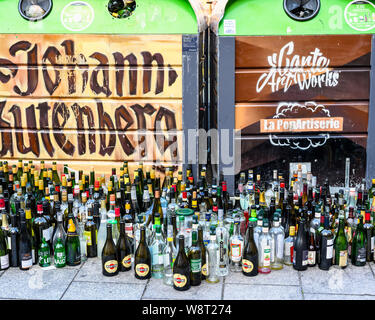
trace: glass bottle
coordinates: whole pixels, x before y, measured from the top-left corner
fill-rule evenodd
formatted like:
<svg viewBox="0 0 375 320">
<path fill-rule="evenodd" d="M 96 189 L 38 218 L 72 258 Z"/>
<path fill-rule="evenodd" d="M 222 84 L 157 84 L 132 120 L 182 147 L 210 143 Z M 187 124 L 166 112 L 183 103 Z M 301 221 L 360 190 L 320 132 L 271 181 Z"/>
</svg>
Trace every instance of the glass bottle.
<svg viewBox="0 0 375 320">
<path fill-rule="evenodd" d="M 101 255 L 102 253 L 103 248 L 106 241 L 106 236 L 107 230 L 106 232 L 107 224 L 107 214 L 105 206 L 105 200 L 102 200 L 101 205 L 101 213 L 100 226 L 98 232 L 97 238 L 98 240 L 98 254 Z"/>
<path fill-rule="evenodd" d="M 39 264 L 40 267 L 49 267 L 51 263 L 50 248 L 44 237 L 43 236 L 38 250 Z"/>
<path fill-rule="evenodd" d="M 33 264 L 32 247 L 32 243 L 31 236 L 28 231 L 26 221 L 26 217 L 24 212 L 21 208 L 20 212 L 21 224 L 19 240 L 19 258 L 20 264 L 19 266 L 21 270 L 30 270 Z"/>
<path fill-rule="evenodd" d="M 315 237 L 313 231 L 312 233 L 310 228 L 309 236 L 309 240 L 308 257 L 308 265 L 309 267 L 313 267 L 316 266 L 317 261 L 316 260 L 316 251 L 317 251 L 315 243 Z"/>
<path fill-rule="evenodd" d="M 10 266 L 13 267 L 19 267 L 19 240 L 20 232 L 17 226 L 16 217 L 15 215 L 11 215 L 11 223 L 8 235 L 9 242 L 8 242 L 10 258 Z"/>
<path fill-rule="evenodd" d="M 229 241 L 230 243 L 230 271 L 238 272 L 242 272 L 242 267 L 241 263 L 244 244 L 243 238 L 241 234 L 240 233 L 240 221 L 237 216 L 234 222 L 234 232 Z"/>
<path fill-rule="evenodd" d="M 5 270 L 9 268 L 10 267 L 9 260 L 9 254 L 7 246 L 6 237 L 4 233 L 5 233 L 3 229 L 4 228 L 0 228 L 0 270 Z"/>
<path fill-rule="evenodd" d="M 363 226 L 364 231 L 366 238 L 366 262 L 370 262 L 374 260 L 374 238 L 375 240 L 374 233 L 374 226 L 371 222 L 371 216 L 370 212 L 366 212 L 365 215 L 365 223 Z"/>
<path fill-rule="evenodd" d="M 202 278 L 202 254 L 200 246 L 198 244 L 198 235 L 197 231 L 193 230 L 192 233 L 192 245 L 190 248 L 188 258 L 189 258 L 191 274 L 190 272 L 190 282 L 191 286 L 197 286 L 201 284 Z"/>
<path fill-rule="evenodd" d="M 248 236 L 244 249 L 242 259 L 242 273 L 246 276 L 253 277 L 251 276 L 256 276 L 258 273 L 258 263 L 259 259 L 258 256 L 258 252 L 254 239 L 254 228 L 255 227 L 250 224 L 248 225 L 248 229 L 247 236 Z"/>
<path fill-rule="evenodd" d="M 132 245 L 129 240 L 129 238 L 126 232 L 125 231 L 125 221 L 122 220 L 120 223 L 120 236 L 116 247 L 117 251 L 118 263 L 120 272 L 123 272 L 131 270 L 132 262 Z"/>
<path fill-rule="evenodd" d="M 298 224 L 298 230 L 296 239 L 294 244 L 293 261 L 293 267 L 295 270 L 302 271 L 306 270 L 308 266 L 308 245 L 306 233 L 305 228 L 305 219 L 301 218 Z"/>
<path fill-rule="evenodd" d="M 179 291 L 184 291 L 189 289 L 191 285 L 190 280 L 190 276 L 191 270 L 189 260 L 186 254 L 185 250 L 185 246 L 184 242 L 185 238 L 182 234 L 178 237 L 179 247 L 178 251 L 173 268 L 173 288 Z"/>
<path fill-rule="evenodd" d="M 64 244 L 66 239 L 66 233 L 63 226 L 63 216 L 62 212 L 59 212 L 57 215 L 57 224 L 56 231 L 54 235 L 52 245 L 53 243 L 53 248 L 55 248 L 57 240 L 60 238 L 62 239 L 62 243 Z"/>
<path fill-rule="evenodd" d="M 86 249 L 87 257 L 90 258 L 97 257 L 97 231 L 95 222 L 93 220 L 92 211 L 91 207 L 88 211 L 88 213 L 87 220 L 84 226 L 84 236 L 86 240 Z"/>
<path fill-rule="evenodd" d="M 348 243 L 347 239 L 345 235 L 345 231 L 344 226 L 345 226 L 345 222 L 343 217 L 339 217 L 339 226 L 337 234 L 334 240 L 334 265 L 335 265 L 343 269 L 347 267 L 348 263 Z"/>
<path fill-rule="evenodd" d="M 107 235 L 105 244 L 101 255 L 102 265 L 102 274 L 109 277 L 117 275 L 119 271 L 118 264 L 118 260 L 117 251 L 112 236 L 112 231 L 113 229 L 112 224 L 108 223 L 106 227 Z"/>
<path fill-rule="evenodd" d="M 229 239 L 229 235 L 228 231 L 223 225 L 223 213 L 222 211 L 220 215 L 218 218 L 218 226 L 216 229 L 216 239 L 218 246 L 219 250 L 219 254 L 218 265 L 217 275 L 221 277 L 223 276 L 227 276 L 229 271 L 229 258 L 228 251 Z"/>
<path fill-rule="evenodd" d="M 198 226 L 198 245 L 200 246 L 201 252 L 201 256 L 202 262 L 201 260 L 202 268 L 202 280 L 205 280 L 208 274 L 207 261 L 208 263 L 207 250 L 203 240 L 203 230 L 202 226 Z"/>
<path fill-rule="evenodd" d="M 364 266 L 366 263 L 366 237 L 363 226 L 363 219 L 362 214 L 359 218 L 359 223 L 357 226 L 352 242 L 351 256 L 352 264 L 356 266 Z"/>
<path fill-rule="evenodd" d="M 79 237 L 77 233 L 75 225 L 73 219 L 69 219 L 68 224 L 68 229 L 65 246 L 66 248 L 66 264 L 69 266 L 75 266 L 80 264 L 81 262 L 81 245 Z"/>
<path fill-rule="evenodd" d="M 322 270 L 329 270 L 333 262 L 333 250 L 334 236 L 331 230 L 330 231 L 329 220 L 329 216 L 325 214 L 324 221 L 324 230 L 321 232 L 320 237 L 321 237 L 320 242 L 320 251 L 319 268 Z"/>
<path fill-rule="evenodd" d="M 171 286 L 173 286 L 173 266 L 177 253 L 176 249 L 173 242 L 173 236 L 169 233 L 167 240 L 167 244 L 164 249 L 163 253 L 164 271 L 164 276 L 163 280 L 164 284 Z"/>
<path fill-rule="evenodd" d="M 280 270 L 283 268 L 284 252 L 284 242 L 285 234 L 283 229 L 281 225 L 280 224 L 280 218 L 278 214 L 274 214 L 274 222 L 273 226 L 270 230 L 271 240 L 271 269 L 274 270 Z"/>
<path fill-rule="evenodd" d="M 146 228 L 143 224 L 140 229 L 140 241 L 135 253 L 134 263 L 135 265 L 135 276 L 137 279 L 144 280 L 151 278 L 151 254 L 146 242 Z"/>
<path fill-rule="evenodd" d="M 262 233 L 259 237 L 259 248 L 258 252 L 259 256 L 259 265 L 258 269 L 260 273 L 264 273 L 266 274 L 271 272 L 271 248 L 272 238 L 269 232 L 269 223 L 267 219 L 263 219 Z"/>
<path fill-rule="evenodd" d="M 155 278 L 159 279 L 163 278 L 164 274 L 164 260 L 163 253 L 165 246 L 161 233 L 161 227 L 160 225 L 156 225 L 155 230 L 155 237 L 153 242 L 150 248 L 151 253 L 152 273 L 152 277 Z"/>
<path fill-rule="evenodd" d="M 54 243 L 54 263 L 56 268 L 62 268 L 66 266 L 66 252 L 64 243 L 65 243 L 63 238 L 60 236 L 59 235 L 56 239 L 56 240 Z"/>
</svg>

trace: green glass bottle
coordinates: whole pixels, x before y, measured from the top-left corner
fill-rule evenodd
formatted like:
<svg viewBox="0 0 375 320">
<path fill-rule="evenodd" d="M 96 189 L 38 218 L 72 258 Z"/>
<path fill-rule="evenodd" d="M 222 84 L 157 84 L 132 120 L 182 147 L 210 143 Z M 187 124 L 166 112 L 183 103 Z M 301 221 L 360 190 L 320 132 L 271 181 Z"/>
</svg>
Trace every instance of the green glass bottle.
<svg viewBox="0 0 375 320">
<path fill-rule="evenodd" d="M 76 227 L 74 223 L 73 219 L 69 219 L 68 224 L 68 229 L 65 247 L 66 247 L 66 264 L 69 266 L 75 266 L 80 264 L 81 262 L 80 240 L 76 230 Z"/>
<path fill-rule="evenodd" d="M 50 248 L 44 237 L 42 237 L 42 241 L 39 248 L 38 252 L 39 262 L 39 266 L 42 267 L 48 267 L 51 265 Z"/>
<path fill-rule="evenodd" d="M 334 241 L 334 250 L 335 254 L 334 259 L 334 265 L 338 266 L 342 268 L 346 268 L 348 264 L 348 243 L 347 239 L 345 235 L 345 222 L 343 217 L 339 217 L 339 224 L 338 231 L 336 237 Z"/>
<path fill-rule="evenodd" d="M 199 246 L 198 245 L 198 240 L 197 231 L 194 230 L 192 233 L 192 245 L 190 248 L 188 257 L 190 262 L 190 285 L 193 286 L 197 286 L 201 284 L 202 277 L 201 273 L 202 269 L 202 261 L 201 250 Z"/>
<path fill-rule="evenodd" d="M 103 248 L 101 255 L 102 261 L 102 274 L 105 276 L 114 276 L 118 274 L 119 272 L 118 263 L 118 259 L 116 247 L 112 237 L 112 224 L 108 222 L 107 227 L 107 234 L 106 241 Z M 115 224 L 114 227 L 116 227 Z"/>
<path fill-rule="evenodd" d="M 55 186 L 56 185 L 61 185 L 61 181 L 58 174 L 57 170 L 57 166 L 56 162 L 53 162 L 52 165 L 52 180 Z"/>
<path fill-rule="evenodd" d="M 357 226 L 354 237 L 352 241 L 351 257 L 352 263 L 353 265 L 358 266 L 364 266 L 366 263 L 366 238 L 363 226 L 363 217 L 362 214 L 359 218 L 359 223 Z"/>
<path fill-rule="evenodd" d="M 57 269 L 58 268 L 62 268 L 66 266 L 66 253 L 64 244 L 61 238 L 58 238 L 55 244 L 54 251 L 54 263 Z"/>
<path fill-rule="evenodd" d="M 179 243 L 177 256 L 173 265 L 173 286 L 175 290 L 181 291 L 185 291 L 189 289 L 191 285 L 190 280 L 190 276 L 191 270 L 189 260 L 186 255 L 184 247 L 185 237 L 181 234 L 178 239 Z"/>
</svg>

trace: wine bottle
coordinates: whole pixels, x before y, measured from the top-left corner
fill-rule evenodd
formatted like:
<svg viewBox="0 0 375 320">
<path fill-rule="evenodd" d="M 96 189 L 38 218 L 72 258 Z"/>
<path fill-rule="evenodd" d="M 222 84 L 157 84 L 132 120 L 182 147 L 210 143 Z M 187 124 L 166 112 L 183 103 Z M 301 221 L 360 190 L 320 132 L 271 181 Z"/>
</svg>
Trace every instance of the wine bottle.
<svg viewBox="0 0 375 320">
<path fill-rule="evenodd" d="M 73 219 L 69 219 L 68 224 L 68 229 L 66 241 L 65 245 L 66 249 L 66 264 L 69 266 L 75 266 L 80 264 L 81 262 L 81 257 L 80 240 L 76 230 L 76 227 L 74 223 Z"/>
<path fill-rule="evenodd" d="M 135 252 L 135 257 L 134 261 L 135 267 L 135 276 L 137 279 L 144 280 L 149 279 L 151 276 L 151 254 L 146 242 L 146 229 L 144 225 L 142 225 L 140 229 L 141 235 L 140 241 L 138 246 Z"/>
<path fill-rule="evenodd" d="M 348 263 L 348 243 L 347 239 L 345 235 L 345 230 L 344 228 L 345 224 L 344 219 L 343 217 L 339 219 L 339 225 L 338 232 L 334 240 L 334 250 L 335 254 L 334 259 L 334 264 L 338 266 L 343 269 L 347 267 Z"/>
<path fill-rule="evenodd" d="M 115 244 L 112 237 L 112 231 L 113 225 L 110 223 L 108 223 L 106 229 L 107 227 L 107 238 L 101 254 L 102 262 L 102 272 L 104 276 L 113 276 L 117 275 L 119 271 L 118 264 L 118 258 L 116 249 Z"/>
<path fill-rule="evenodd" d="M 19 256 L 20 264 L 19 266 L 21 270 L 28 270 L 32 268 L 33 262 L 32 247 L 32 243 L 31 236 L 27 228 L 25 212 L 21 209 L 20 210 L 21 226 L 19 240 Z"/>
<path fill-rule="evenodd" d="M 352 264 L 356 266 L 364 266 L 366 263 L 366 238 L 365 233 L 363 227 L 363 219 L 362 214 L 359 218 L 359 223 L 356 228 L 354 236 L 352 242 L 351 256 Z"/>
<path fill-rule="evenodd" d="M 9 244 L 8 242 L 10 257 L 10 266 L 13 267 L 19 267 L 20 263 L 19 258 L 19 234 L 20 232 L 17 226 L 16 217 L 15 215 L 11 215 L 11 223 L 10 228 L 8 234 Z"/>
<path fill-rule="evenodd" d="M 191 270 L 189 260 L 185 252 L 185 246 L 184 242 L 185 238 L 182 234 L 178 238 L 179 244 L 178 251 L 173 268 L 173 286 L 175 290 L 181 291 L 185 291 L 189 289 L 191 285 L 190 280 L 190 276 Z"/>
<path fill-rule="evenodd" d="M 297 235 L 294 246 L 293 263 L 293 267 L 295 270 L 302 271 L 306 270 L 308 266 L 308 246 L 307 239 L 305 231 L 305 225 L 304 227 L 305 222 L 304 218 L 301 218 L 298 224 L 298 228 Z"/>
<path fill-rule="evenodd" d="M 199 225 L 198 228 L 198 244 L 200 248 L 201 252 L 201 256 L 202 272 L 202 280 L 205 280 L 208 274 L 208 269 L 207 265 L 208 259 L 207 254 L 207 250 L 203 240 L 203 230 L 202 226 Z"/>
<path fill-rule="evenodd" d="M 10 267 L 9 260 L 9 254 L 7 246 L 6 237 L 4 234 L 4 231 L 1 227 L 0 229 L 0 270 L 5 270 L 9 268 Z"/>
<path fill-rule="evenodd" d="M 117 245 L 116 250 L 117 248 L 117 255 L 118 259 L 119 271 L 123 272 L 131 270 L 132 260 L 132 246 L 127 235 L 125 231 L 125 221 L 121 221 L 120 224 L 120 236 Z"/>
<path fill-rule="evenodd" d="M 331 230 L 330 231 L 329 220 L 329 216 L 325 214 L 324 221 L 324 229 L 325 230 L 321 231 L 320 237 L 320 260 L 318 265 L 321 270 L 329 270 L 333 262 L 333 250 L 334 236 Z"/>
<path fill-rule="evenodd" d="M 87 220 L 84 227 L 84 235 L 86 239 L 86 247 L 87 257 L 90 258 L 97 257 L 97 231 L 95 222 L 93 221 L 92 210 L 89 210 L 88 213 Z"/>
<path fill-rule="evenodd" d="M 243 251 L 242 264 L 242 273 L 246 276 L 253 277 L 251 276 L 256 276 L 258 273 L 258 252 L 254 239 L 254 226 L 250 224 L 248 224 L 247 240 Z"/>
<path fill-rule="evenodd" d="M 190 248 L 188 257 L 190 262 L 190 267 L 191 271 L 190 276 L 190 285 L 193 286 L 197 286 L 201 284 L 202 276 L 202 253 L 200 248 L 198 245 L 198 239 L 197 231 L 193 231 L 192 234 L 192 245 Z"/>
<path fill-rule="evenodd" d="M 370 212 L 366 212 L 365 215 L 365 223 L 363 226 L 366 238 L 366 261 L 370 262 L 374 260 L 374 238 L 375 240 L 374 233 L 374 226 L 371 222 L 371 216 Z"/>
</svg>

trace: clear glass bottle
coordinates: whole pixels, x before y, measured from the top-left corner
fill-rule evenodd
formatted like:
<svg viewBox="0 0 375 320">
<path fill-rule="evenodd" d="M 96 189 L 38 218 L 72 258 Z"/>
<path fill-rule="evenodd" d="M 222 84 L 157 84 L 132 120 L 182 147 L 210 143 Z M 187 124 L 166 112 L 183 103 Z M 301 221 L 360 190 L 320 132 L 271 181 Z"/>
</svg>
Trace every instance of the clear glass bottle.
<svg viewBox="0 0 375 320">
<path fill-rule="evenodd" d="M 259 251 L 259 238 L 262 232 L 263 220 L 263 209 L 260 209 L 259 214 L 258 212 L 256 226 L 254 229 L 254 241 L 257 247 L 258 253 Z"/>
<path fill-rule="evenodd" d="M 208 275 L 206 279 L 207 283 L 217 283 L 220 281 L 218 277 L 218 268 L 219 252 L 219 248 L 216 241 L 216 233 L 214 228 L 211 228 L 210 233 L 210 241 L 207 247 L 208 261 L 207 265 Z"/>
<path fill-rule="evenodd" d="M 241 263 L 244 244 L 244 241 L 242 236 L 240 233 L 240 221 L 237 216 L 234 222 L 234 232 L 232 236 L 230 238 L 230 271 L 239 272 L 243 271 L 242 270 L 242 265 Z"/>
<path fill-rule="evenodd" d="M 155 238 L 150 248 L 151 254 L 152 276 L 154 278 L 160 279 L 164 277 L 164 260 L 163 253 L 166 245 L 165 244 L 162 237 L 161 232 L 161 226 L 156 224 L 155 229 Z"/>
<path fill-rule="evenodd" d="M 100 226 L 98 232 L 97 238 L 98 244 L 98 255 L 101 256 L 105 242 L 106 242 L 107 233 L 106 229 L 107 221 L 107 214 L 106 209 L 105 200 L 102 200 L 101 203 L 101 213 Z"/>
<path fill-rule="evenodd" d="M 218 226 L 216 229 L 216 241 L 219 248 L 218 270 L 218 276 L 227 276 L 229 271 L 229 257 L 228 253 L 229 239 L 229 234 L 228 230 L 224 227 L 223 222 L 223 215 L 221 214 L 218 218 Z"/>
<path fill-rule="evenodd" d="M 274 222 L 273 226 L 270 230 L 270 234 L 272 239 L 271 244 L 271 269 L 274 270 L 279 270 L 283 269 L 284 253 L 284 242 L 285 234 L 283 229 L 280 224 L 280 218 L 276 213 L 274 216 Z"/>
<path fill-rule="evenodd" d="M 259 257 L 259 271 L 260 273 L 264 273 L 266 274 L 271 272 L 271 248 L 272 238 L 269 232 L 269 223 L 267 219 L 263 220 L 262 232 L 260 236 L 259 237 L 259 251 L 258 249 Z"/>
<path fill-rule="evenodd" d="M 177 252 L 173 242 L 173 235 L 169 233 L 167 240 L 167 244 L 164 249 L 163 254 L 164 270 L 164 274 L 163 283 L 170 286 L 173 286 L 173 264 L 177 254 Z"/>
</svg>

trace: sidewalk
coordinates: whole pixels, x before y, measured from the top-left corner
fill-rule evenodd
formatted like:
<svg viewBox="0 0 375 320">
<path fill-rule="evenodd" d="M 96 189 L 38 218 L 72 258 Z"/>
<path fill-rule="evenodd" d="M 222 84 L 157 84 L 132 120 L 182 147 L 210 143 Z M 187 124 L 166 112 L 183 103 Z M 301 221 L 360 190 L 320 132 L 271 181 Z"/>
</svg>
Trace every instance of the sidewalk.
<svg viewBox="0 0 375 320">
<path fill-rule="evenodd" d="M 198 299 L 207 300 L 245 300 L 249 299 L 262 300 L 270 299 L 283 300 L 314 300 L 318 299 L 339 300 L 375 300 L 375 264 L 372 262 L 363 267 L 356 267 L 349 265 L 344 271 L 333 268 L 328 271 L 323 271 L 315 267 L 303 272 L 296 272 L 291 266 L 279 271 L 273 271 L 267 275 L 260 274 L 253 278 L 248 278 L 239 273 L 232 273 L 219 283 L 211 284 L 204 282 L 198 287 L 193 287 L 185 292 L 179 292 L 170 287 L 163 284 L 161 279 L 152 279 L 144 281 L 135 279 L 133 270 L 111 278 L 102 276 L 100 258 L 90 259 L 77 267 L 66 267 L 62 269 L 56 269 L 52 266 L 48 271 L 37 266 L 33 266 L 32 270 L 25 272 L 13 267 L 0 273 L 0 299 L 18 299 L 67 300 L 71 299 L 78 300 L 124 300 L 181 299 L 194 300 Z"/>
</svg>

